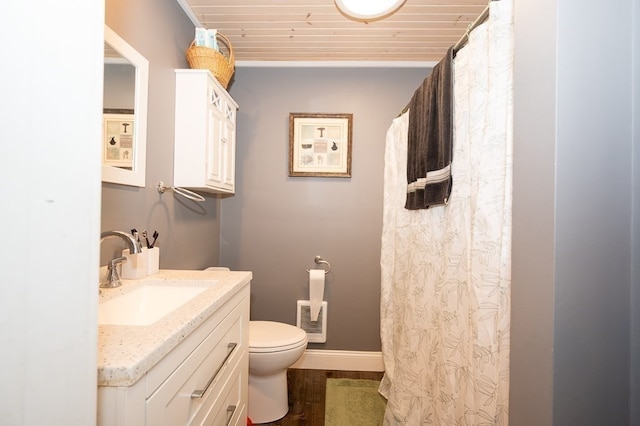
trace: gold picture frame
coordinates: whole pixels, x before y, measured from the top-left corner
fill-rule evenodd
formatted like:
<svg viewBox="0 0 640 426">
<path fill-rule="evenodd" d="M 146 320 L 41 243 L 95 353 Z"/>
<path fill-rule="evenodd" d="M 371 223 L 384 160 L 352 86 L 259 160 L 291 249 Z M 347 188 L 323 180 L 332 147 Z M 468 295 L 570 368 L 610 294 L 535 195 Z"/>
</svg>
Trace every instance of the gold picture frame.
<svg viewBox="0 0 640 426">
<path fill-rule="evenodd" d="M 352 124 L 354 115 L 350 113 L 289 113 L 289 176 L 294 177 L 351 177 Z"/>
</svg>

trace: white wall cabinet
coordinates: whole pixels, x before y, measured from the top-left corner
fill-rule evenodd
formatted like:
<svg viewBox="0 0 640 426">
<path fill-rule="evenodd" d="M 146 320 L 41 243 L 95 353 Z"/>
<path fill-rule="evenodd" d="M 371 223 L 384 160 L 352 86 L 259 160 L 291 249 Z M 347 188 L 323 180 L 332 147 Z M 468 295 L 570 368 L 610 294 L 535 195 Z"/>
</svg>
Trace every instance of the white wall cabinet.
<svg viewBox="0 0 640 426">
<path fill-rule="evenodd" d="M 122 387 L 108 386 L 98 388 L 98 426 L 135 426 L 212 425 L 217 426 L 246 425 L 247 414 L 248 372 L 249 286 L 247 285 L 217 310 L 177 346 L 148 371 L 143 377 L 131 386 Z"/>
<path fill-rule="evenodd" d="M 190 188 L 210 192 L 235 193 L 236 114 L 238 105 L 208 70 L 186 69 L 176 71 L 175 141 L 174 146 L 174 186 Z"/>
</svg>

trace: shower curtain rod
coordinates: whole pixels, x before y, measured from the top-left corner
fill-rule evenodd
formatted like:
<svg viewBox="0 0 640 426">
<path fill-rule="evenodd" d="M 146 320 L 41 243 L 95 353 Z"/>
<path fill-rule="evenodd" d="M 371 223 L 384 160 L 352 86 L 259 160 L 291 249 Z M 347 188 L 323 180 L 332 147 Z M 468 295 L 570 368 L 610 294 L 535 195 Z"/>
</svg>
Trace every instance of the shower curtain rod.
<svg viewBox="0 0 640 426">
<path fill-rule="evenodd" d="M 500 1 L 498 0 L 491 0 L 484 9 L 478 17 L 468 26 L 466 31 L 454 46 L 453 49 L 453 53 L 454 57 L 457 52 L 463 47 L 467 44 L 469 38 L 469 34 L 477 27 L 487 20 L 489 16 L 490 6 L 491 1 Z M 408 103 L 395 118 L 399 117 L 406 112 L 410 108 Z"/>
<path fill-rule="evenodd" d="M 469 35 L 473 30 L 484 22 L 488 18 L 489 14 L 490 6 L 490 2 L 477 18 L 467 28 L 465 32 L 459 40 L 453 47 L 454 52 L 454 56 L 460 49 L 466 45 L 469 39 Z M 493 1 L 499 1 L 497 0 L 490 0 Z"/>
</svg>

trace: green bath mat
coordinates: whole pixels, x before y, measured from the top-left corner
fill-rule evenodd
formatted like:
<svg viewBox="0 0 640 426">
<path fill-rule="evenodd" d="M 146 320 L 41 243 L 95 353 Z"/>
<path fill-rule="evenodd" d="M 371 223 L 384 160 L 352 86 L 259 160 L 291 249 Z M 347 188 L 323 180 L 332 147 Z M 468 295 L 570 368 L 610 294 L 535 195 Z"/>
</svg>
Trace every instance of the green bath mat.
<svg viewBox="0 0 640 426">
<path fill-rule="evenodd" d="M 386 403 L 385 398 L 378 393 L 379 381 L 362 379 L 334 379 L 330 378 L 326 380 L 325 426 L 371 426 L 382 425 Z"/>
</svg>

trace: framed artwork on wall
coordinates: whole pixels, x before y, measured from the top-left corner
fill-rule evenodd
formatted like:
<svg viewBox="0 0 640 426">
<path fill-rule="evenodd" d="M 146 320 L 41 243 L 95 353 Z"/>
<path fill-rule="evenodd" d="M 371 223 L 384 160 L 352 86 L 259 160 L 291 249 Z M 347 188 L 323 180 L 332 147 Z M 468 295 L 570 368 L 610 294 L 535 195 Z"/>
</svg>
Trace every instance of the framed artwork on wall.
<svg viewBox="0 0 640 426">
<path fill-rule="evenodd" d="M 118 113 L 106 112 L 103 115 L 103 164 L 123 168 L 132 168 L 134 157 L 134 115 L 132 110 L 130 113 L 123 110 L 118 110 Z"/>
<path fill-rule="evenodd" d="M 323 177 L 351 177 L 352 122 L 353 118 L 351 113 L 289 113 L 289 176 L 296 177 L 302 176 Z"/>
</svg>

